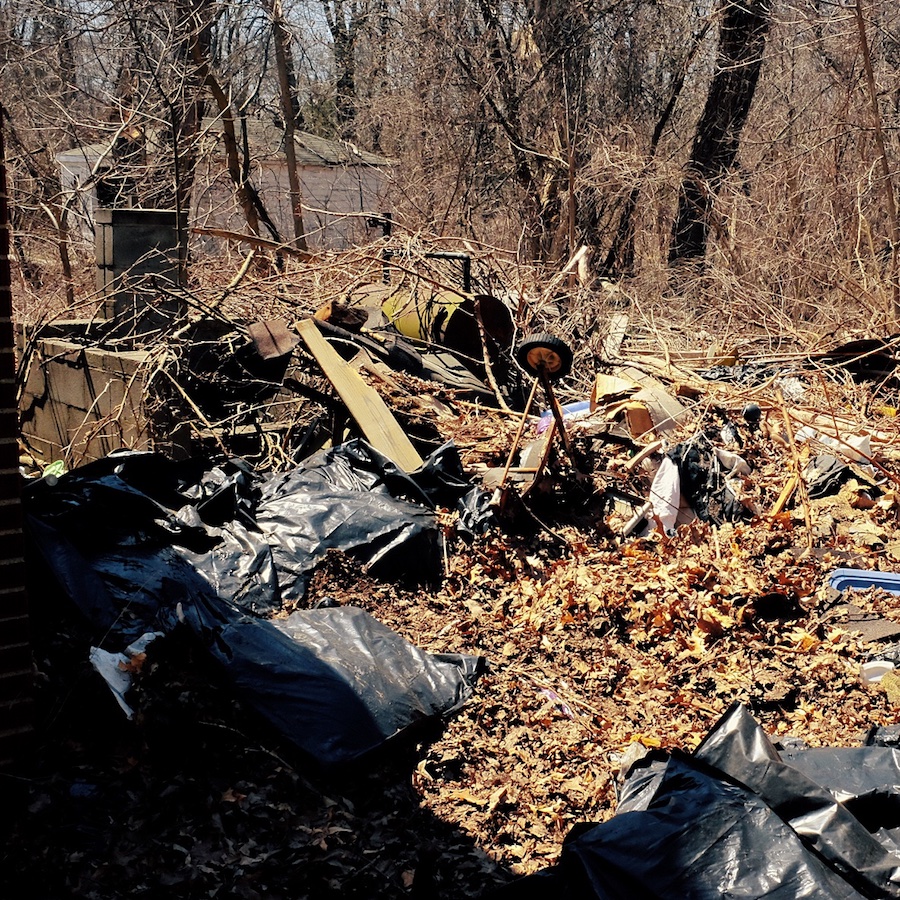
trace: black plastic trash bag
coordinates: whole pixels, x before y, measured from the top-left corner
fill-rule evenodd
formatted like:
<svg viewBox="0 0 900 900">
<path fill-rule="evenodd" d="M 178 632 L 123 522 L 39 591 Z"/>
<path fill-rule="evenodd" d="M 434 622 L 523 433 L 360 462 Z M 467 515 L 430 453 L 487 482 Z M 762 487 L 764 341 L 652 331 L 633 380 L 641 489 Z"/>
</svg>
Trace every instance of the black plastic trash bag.
<svg viewBox="0 0 900 900">
<path fill-rule="evenodd" d="M 256 525 L 265 535 L 280 586 L 282 601 L 297 601 L 304 597 L 312 571 L 330 549 L 338 549 L 359 560 L 373 576 L 420 583 L 440 577 L 440 533 L 430 509 L 420 504 L 428 498 L 415 496 L 415 502 L 397 497 L 411 494 L 415 486 L 400 473 L 395 476 L 389 469 L 392 464 L 361 441 L 314 456 L 297 469 L 269 477 L 262 486 L 262 496 L 256 511 Z"/>
<path fill-rule="evenodd" d="M 865 746 L 856 748 L 809 748 L 781 751 L 781 758 L 818 783 L 828 785 L 829 789 L 847 810 L 892 853 L 900 854 L 900 725 L 872 727 L 866 737 Z"/>
<path fill-rule="evenodd" d="M 820 782 L 806 774 L 802 761 L 811 750 L 788 754 L 785 759 L 777 752 L 763 731 L 743 706 L 737 705 L 729 711 L 696 750 L 695 756 L 750 788 L 802 838 L 815 848 L 816 854 L 867 897 L 900 897 L 900 858 L 887 850 L 835 795 L 849 797 L 826 771 L 820 768 L 818 774 L 827 778 Z M 893 779 L 896 784 L 897 766 L 891 765 Z M 881 755 L 887 760 L 893 751 L 884 750 Z"/>
<path fill-rule="evenodd" d="M 360 608 L 340 607 L 297 611 L 285 619 L 263 620 L 246 614 L 215 598 L 196 599 L 181 610 L 181 618 L 217 663 L 241 700 L 262 715 L 272 726 L 321 765 L 332 766 L 349 763 L 374 750 L 406 729 L 453 712 L 470 697 L 484 659 L 456 654 L 432 655 L 415 647 Z"/>
<path fill-rule="evenodd" d="M 750 518 L 752 514 L 739 500 L 728 480 L 727 475 L 720 462 L 715 449 L 709 439 L 702 433 L 687 442 L 681 443 L 672 448 L 667 455 L 678 467 L 682 496 L 696 513 L 700 520 L 720 525 L 726 522 L 736 522 Z"/>
<path fill-rule="evenodd" d="M 55 484 L 45 480 L 31 485 L 22 498 L 33 546 L 93 627 L 96 645 L 116 652 L 147 631 L 169 632 L 186 623 L 245 701 L 321 764 L 331 765 L 356 759 L 416 722 L 452 711 L 470 694 L 478 665 L 476 657 L 426 655 L 360 610 L 342 609 L 301 611 L 279 621 L 263 618 L 281 610 L 283 601 L 300 599 L 317 562 L 330 547 L 344 550 L 377 573 L 394 578 L 438 577 L 440 532 L 430 510 L 393 494 L 416 495 L 427 503 L 438 488 L 455 495 L 470 487 L 451 475 L 444 484 L 431 472 L 423 489 L 360 441 L 323 455 L 302 468 L 263 480 L 241 463 L 206 469 L 197 462 L 176 463 L 150 452 L 117 454 L 64 475 Z"/>
<path fill-rule="evenodd" d="M 883 756 L 866 771 L 840 772 L 836 756 L 834 771 L 814 760 L 818 751 L 797 750 L 783 758 L 743 707 L 736 704 L 718 723 L 693 755 L 654 753 L 634 765 L 630 771 L 616 816 L 604 824 L 575 828 L 565 842 L 558 866 L 507 886 L 495 895 L 497 900 L 528 900 L 542 896 L 563 896 L 570 900 L 619 900 L 755 898 L 774 900 L 900 897 L 900 857 L 893 852 L 892 830 L 899 825 L 896 802 L 881 804 L 879 813 L 861 804 L 868 816 L 859 818 L 849 800 L 877 793 L 893 797 L 898 791 L 900 769 L 892 748 L 861 748 Z M 840 755 L 843 751 L 820 751 Z"/>
<path fill-rule="evenodd" d="M 214 592 L 251 613 L 266 615 L 280 610 L 285 600 L 295 601 L 303 597 L 313 570 L 330 548 L 345 551 L 378 577 L 419 581 L 440 577 L 440 531 L 430 509 L 397 496 L 417 492 L 420 502 L 429 499 L 407 476 L 392 477 L 391 463 L 360 442 L 328 452 L 287 473 L 261 478 L 244 465 L 232 462 L 205 470 L 195 461 L 175 462 L 154 453 L 121 453 L 69 472 L 52 485 L 43 480 L 29 487 L 24 494 L 25 510 L 40 547 L 62 583 L 79 589 L 79 580 L 92 578 L 84 569 L 102 572 L 113 597 L 113 619 L 126 607 L 145 606 L 149 616 L 160 599 L 146 597 L 145 584 L 157 586 L 186 565 L 208 581 Z"/>
</svg>

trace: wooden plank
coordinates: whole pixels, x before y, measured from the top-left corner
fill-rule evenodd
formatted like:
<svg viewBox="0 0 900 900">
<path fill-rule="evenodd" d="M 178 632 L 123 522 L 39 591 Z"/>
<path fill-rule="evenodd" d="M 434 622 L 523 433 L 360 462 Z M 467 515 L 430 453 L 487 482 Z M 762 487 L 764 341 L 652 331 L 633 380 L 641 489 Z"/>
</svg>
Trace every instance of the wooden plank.
<svg viewBox="0 0 900 900">
<path fill-rule="evenodd" d="M 774 516 L 782 512 L 791 497 L 797 488 L 798 484 L 798 478 L 796 474 L 792 474 L 789 478 L 781 492 L 775 504 L 769 514 Z"/>
<path fill-rule="evenodd" d="M 347 364 L 322 336 L 313 320 L 307 319 L 298 324 L 297 331 L 367 439 L 375 448 L 395 462 L 404 471 L 411 472 L 423 465 L 423 461 L 409 439 L 377 392 L 364 381 L 357 371 Z"/>
</svg>

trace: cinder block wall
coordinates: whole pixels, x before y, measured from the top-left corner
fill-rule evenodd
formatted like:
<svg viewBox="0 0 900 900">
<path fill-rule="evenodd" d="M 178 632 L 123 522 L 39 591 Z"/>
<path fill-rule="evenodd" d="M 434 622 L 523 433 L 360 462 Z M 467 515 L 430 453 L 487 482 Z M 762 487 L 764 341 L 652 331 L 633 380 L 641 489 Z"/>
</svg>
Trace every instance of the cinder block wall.
<svg viewBox="0 0 900 900">
<path fill-rule="evenodd" d="M 32 730 L 32 665 L 24 568 L 18 454 L 18 422 L 16 406 L 16 387 L 10 263 L 10 232 L 3 146 L 3 128 L 5 112 L 0 105 L 0 766 L 7 764 L 24 751 Z"/>
</svg>

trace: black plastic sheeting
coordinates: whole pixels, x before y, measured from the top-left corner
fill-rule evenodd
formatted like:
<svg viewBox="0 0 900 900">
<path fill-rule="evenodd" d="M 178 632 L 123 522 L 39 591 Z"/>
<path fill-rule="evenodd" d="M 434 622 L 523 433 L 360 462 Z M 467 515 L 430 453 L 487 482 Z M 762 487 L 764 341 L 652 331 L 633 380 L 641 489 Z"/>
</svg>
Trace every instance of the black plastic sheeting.
<svg viewBox="0 0 900 900">
<path fill-rule="evenodd" d="M 778 751 L 744 707 L 738 704 L 729 710 L 692 755 L 652 753 L 634 765 L 628 775 L 616 816 L 604 824 L 578 826 L 567 838 L 557 867 L 510 884 L 494 895 L 495 900 L 528 900 L 557 895 L 572 900 L 686 900 L 718 900 L 722 898 L 764 898 L 771 900 L 822 900 L 900 897 L 900 753 L 889 745 L 842 749 Z"/>
<path fill-rule="evenodd" d="M 347 552 L 374 574 L 395 579 L 438 579 L 440 568 L 440 532 L 429 506 L 464 498 L 470 491 L 452 446 L 441 448 L 419 472 L 408 476 L 364 442 L 357 441 L 318 455 L 293 472 L 262 478 L 238 460 L 210 469 L 195 461 L 175 462 L 155 453 L 119 453 L 64 475 L 55 484 L 45 479 L 28 487 L 23 497 L 29 533 L 47 565 L 97 632 L 96 645 L 117 651 L 145 632 L 188 626 L 243 698 L 284 735 L 325 766 L 356 760 L 412 724 L 455 710 L 470 694 L 482 661 L 475 657 L 425 654 L 359 609 L 341 608 L 296 611 L 286 618 L 266 618 L 303 598 L 314 567 L 332 547 Z"/>
<path fill-rule="evenodd" d="M 837 494 L 842 486 L 852 478 L 872 496 L 880 496 L 881 491 L 859 472 L 854 470 L 849 464 L 830 454 L 819 454 L 810 460 L 805 469 L 803 475 L 807 485 L 809 499 L 818 499 Z"/>
<path fill-rule="evenodd" d="M 721 525 L 725 522 L 735 522 L 751 518 L 752 514 L 738 499 L 728 484 L 712 443 L 701 433 L 689 441 L 678 444 L 669 451 L 668 456 L 678 466 L 682 495 L 701 520 Z"/>
<path fill-rule="evenodd" d="M 182 607 L 184 620 L 219 665 L 242 700 L 321 765 L 331 766 L 350 762 L 374 750 L 408 728 L 453 712 L 467 700 L 484 663 L 480 658 L 455 654 L 431 655 L 417 648 L 359 608 L 339 607 L 298 611 L 283 619 L 264 620 L 241 613 L 228 603 L 201 599 Z"/>
</svg>

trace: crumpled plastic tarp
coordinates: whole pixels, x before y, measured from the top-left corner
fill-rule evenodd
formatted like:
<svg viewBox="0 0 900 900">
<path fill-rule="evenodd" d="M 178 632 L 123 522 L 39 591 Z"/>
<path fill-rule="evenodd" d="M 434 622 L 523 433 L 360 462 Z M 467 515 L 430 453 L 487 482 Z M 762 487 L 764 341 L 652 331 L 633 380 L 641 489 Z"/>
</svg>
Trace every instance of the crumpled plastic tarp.
<svg viewBox="0 0 900 900">
<path fill-rule="evenodd" d="M 296 611 L 286 618 L 266 620 L 251 616 L 218 599 L 200 598 L 180 610 L 185 622 L 219 666 L 240 697 L 288 739 L 325 767 L 351 762 L 377 748 L 407 728 L 455 711 L 470 695 L 485 662 L 481 658 L 457 654 L 426 654 L 361 609 L 347 606 Z"/>
<path fill-rule="evenodd" d="M 302 599 L 314 567 L 332 547 L 347 552 L 373 573 L 396 579 L 436 579 L 440 570 L 440 530 L 429 507 L 440 498 L 452 502 L 470 492 L 452 447 L 441 448 L 418 473 L 407 475 L 361 440 L 318 455 L 291 472 L 262 478 L 238 460 L 212 469 L 199 461 L 175 462 L 155 453 L 118 453 L 53 480 L 42 479 L 23 492 L 28 531 L 50 570 L 97 632 L 95 644 L 114 653 L 149 630 L 167 633 L 182 624 L 189 627 L 241 695 L 287 737 L 324 765 L 352 761 L 417 721 L 455 709 L 470 693 L 480 666 L 477 657 L 426 655 L 359 609 L 301 610 L 279 620 L 267 618 Z"/>
<path fill-rule="evenodd" d="M 604 824 L 577 826 L 566 840 L 558 866 L 511 884 L 495 894 L 496 900 L 524 900 L 560 895 L 570 900 L 622 900 L 752 898 L 772 900 L 821 900 L 900 897 L 900 857 L 897 850 L 900 827 L 900 752 L 890 746 L 818 750 L 798 749 L 779 753 L 744 707 L 735 703 L 692 755 L 652 753 L 635 764 L 628 774 L 616 816 Z"/>
</svg>

